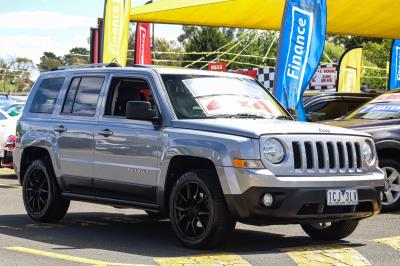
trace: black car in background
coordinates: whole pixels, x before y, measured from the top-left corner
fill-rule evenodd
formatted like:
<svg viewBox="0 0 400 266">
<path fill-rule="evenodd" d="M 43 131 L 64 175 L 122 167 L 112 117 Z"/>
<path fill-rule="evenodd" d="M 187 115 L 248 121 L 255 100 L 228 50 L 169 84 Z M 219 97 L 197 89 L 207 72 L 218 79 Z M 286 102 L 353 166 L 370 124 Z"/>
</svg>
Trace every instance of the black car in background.
<svg viewBox="0 0 400 266">
<path fill-rule="evenodd" d="M 385 93 L 375 98 L 343 118 L 335 121 L 327 121 L 326 123 L 331 125 L 349 128 L 366 132 L 372 135 L 375 141 L 380 165 L 386 174 L 385 183 L 385 192 L 383 198 L 383 209 L 392 210 L 400 207 L 400 117 L 400 89 Z"/>
<path fill-rule="evenodd" d="M 334 92 L 332 93 L 320 93 L 317 95 L 310 95 L 305 94 L 304 99 L 304 104 L 308 122 L 314 122 L 335 119 L 344 116 L 355 109 L 379 95 L 380 94 L 374 93 L 340 93 Z"/>
</svg>

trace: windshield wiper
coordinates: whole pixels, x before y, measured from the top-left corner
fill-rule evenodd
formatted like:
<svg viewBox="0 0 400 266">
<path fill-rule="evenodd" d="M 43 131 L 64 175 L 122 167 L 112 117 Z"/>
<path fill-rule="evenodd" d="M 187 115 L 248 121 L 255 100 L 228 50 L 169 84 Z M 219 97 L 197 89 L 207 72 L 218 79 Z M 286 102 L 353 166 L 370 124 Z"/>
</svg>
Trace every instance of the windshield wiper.
<svg viewBox="0 0 400 266">
<path fill-rule="evenodd" d="M 270 116 L 272 117 L 267 117 L 259 115 L 247 113 L 238 113 L 236 114 L 220 114 L 208 116 L 208 118 L 253 118 L 266 119 L 270 119 L 274 117 Z"/>
<path fill-rule="evenodd" d="M 281 115 L 273 117 L 274 119 L 281 120 L 292 120 L 294 119 L 289 116 Z"/>
</svg>

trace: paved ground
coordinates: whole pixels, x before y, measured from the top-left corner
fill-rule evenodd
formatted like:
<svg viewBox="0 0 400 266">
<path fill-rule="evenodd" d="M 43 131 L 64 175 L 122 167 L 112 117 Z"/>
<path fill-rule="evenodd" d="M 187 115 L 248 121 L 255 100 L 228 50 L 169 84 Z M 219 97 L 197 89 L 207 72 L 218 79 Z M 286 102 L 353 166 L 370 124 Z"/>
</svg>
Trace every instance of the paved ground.
<svg viewBox="0 0 400 266">
<path fill-rule="evenodd" d="M 236 231 L 227 242 L 224 248 L 210 251 L 194 251 L 183 248 L 176 239 L 168 221 L 159 221 L 152 219 L 141 211 L 116 209 L 111 207 L 77 202 L 72 203 L 69 213 L 59 224 L 39 224 L 31 221 L 25 213 L 21 197 L 21 190 L 11 172 L 0 171 L 0 265 L 201 265 L 353 265 L 400 265 L 400 213 L 387 213 L 362 221 L 355 233 L 344 241 L 333 243 L 323 243 L 310 240 L 297 225 L 283 226 L 255 227 L 239 224 Z"/>
</svg>

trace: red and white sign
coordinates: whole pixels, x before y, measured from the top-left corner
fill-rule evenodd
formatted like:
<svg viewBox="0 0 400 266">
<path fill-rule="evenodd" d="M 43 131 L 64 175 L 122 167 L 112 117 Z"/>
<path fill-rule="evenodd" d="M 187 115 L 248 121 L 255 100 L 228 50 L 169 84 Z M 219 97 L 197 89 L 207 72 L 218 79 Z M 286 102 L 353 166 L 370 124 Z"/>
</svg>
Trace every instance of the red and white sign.
<svg viewBox="0 0 400 266">
<path fill-rule="evenodd" d="M 211 71 L 223 72 L 227 72 L 227 66 L 225 62 L 210 62 L 208 65 L 208 70 Z"/>
<path fill-rule="evenodd" d="M 248 76 L 255 78 L 257 78 L 258 74 L 258 71 L 256 70 L 230 70 L 231 74 L 232 73 L 240 74 Z"/>
<path fill-rule="evenodd" d="M 336 66 L 320 66 L 317 70 L 310 84 L 311 87 L 322 86 L 334 86 L 336 85 L 337 75 L 337 71 Z"/>
<path fill-rule="evenodd" d="M 141 22 L 137 23 L 136 35 L 135 64 L 152 64 L 152 53 L 150 41 L 150 23 L 139 23 Z"/>
</svg>

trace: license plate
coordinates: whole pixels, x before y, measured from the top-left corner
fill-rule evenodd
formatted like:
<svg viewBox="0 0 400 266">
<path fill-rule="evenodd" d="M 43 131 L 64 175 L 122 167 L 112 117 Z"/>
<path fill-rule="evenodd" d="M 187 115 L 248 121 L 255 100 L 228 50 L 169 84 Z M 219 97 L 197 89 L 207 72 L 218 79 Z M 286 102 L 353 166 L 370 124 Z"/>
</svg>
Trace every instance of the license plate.
<svg viewBox="0 0 400 266">
<path fill-rule="evenodd" d="M 358 195 L 357 190 L 341 189 L 337 189 L 339 190 L 328 190 L 327 193 L 327 205 L 330 206 L 338 206 L 353 205 L 357 205 L 358 203 Z"/>
</svg>

